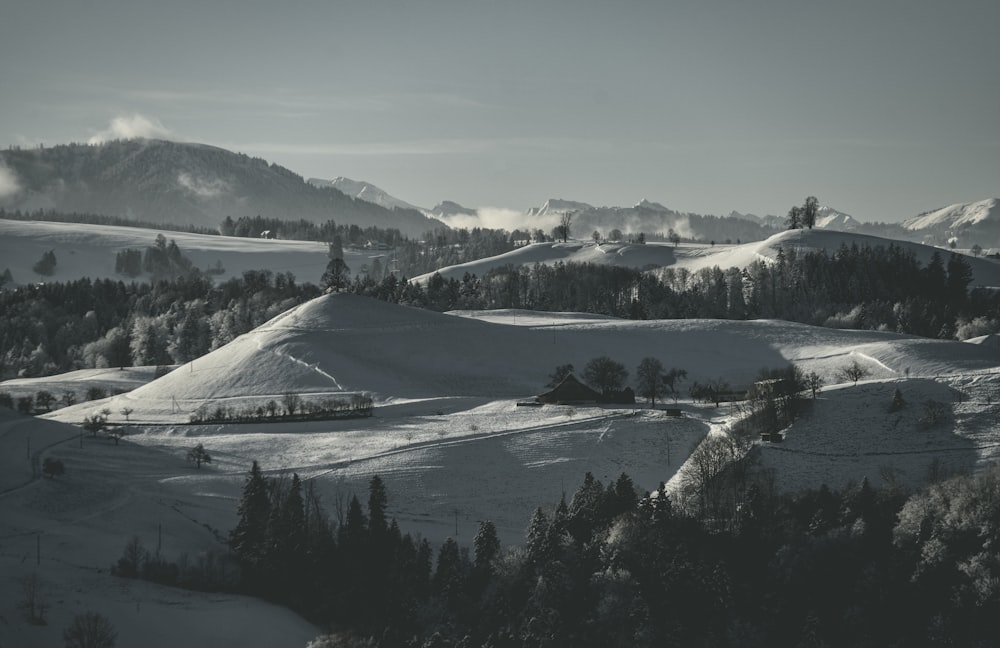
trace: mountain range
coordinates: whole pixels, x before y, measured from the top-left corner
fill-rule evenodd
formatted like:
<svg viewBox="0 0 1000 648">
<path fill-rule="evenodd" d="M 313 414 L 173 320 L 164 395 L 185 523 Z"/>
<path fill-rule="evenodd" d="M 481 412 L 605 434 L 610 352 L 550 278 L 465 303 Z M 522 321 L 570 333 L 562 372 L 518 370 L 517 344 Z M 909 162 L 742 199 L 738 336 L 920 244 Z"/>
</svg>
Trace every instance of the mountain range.
<svg viewBox="0 0 1000 648">
<path fill-rule="evenodd" d="M 134 138 L 93 145 L 73 144 L 34 149 L 11 148 L 0 152 L 0 209 L 31 211 L 90 212 L 148 222 L 215 227 L 226 217 L 257 216 L 395 228 L 411 238 L 420 237 L 455 216 L 484 218 L 476 209 L 445 200 L 429 210 L 394 196 L 374 184 L 340 176 L 330 180 L 312 178 L 308 180 L 279 165 L 209 145 Z M 522 221 L 531 230 L 540 229 L 548 233 L 566 213 L 572 214 L 572 235 L 576 238 L 605 237 L 614 230 L 655 238 L 672 230 L 683 238 L 721 243 L 761 240 L 785 228 L 785 217 L 772 215 L 758 216 L 734 212 L 722 217 L 678 211 L 644 198 L 632 206 L 595 206 L 585 202 L 552 197 L 539 206 L 526 209 Z M 1000 209 L 997 198 L 957 204 L 921 214 L 902 223 L 864 223 L 827 205 L 820 208 L 816 228 L 864 233 L 943 246 L 1000 248 Z"/>
</svg>

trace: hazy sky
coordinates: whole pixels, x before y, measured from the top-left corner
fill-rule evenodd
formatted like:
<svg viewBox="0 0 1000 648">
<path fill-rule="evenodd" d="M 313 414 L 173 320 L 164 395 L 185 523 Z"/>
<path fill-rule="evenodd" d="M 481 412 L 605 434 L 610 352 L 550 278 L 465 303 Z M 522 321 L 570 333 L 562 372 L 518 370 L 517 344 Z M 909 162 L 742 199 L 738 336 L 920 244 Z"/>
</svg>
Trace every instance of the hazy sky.
<svg viewBox="0 0 1000 648">
<path fill-rule="evenodd" d="M 896 221 L 939 206 L 1000 196 L 1000 3 L 995 0 L 811 0 L 591 2 L 580 0 L 351 1 L 279 2 L 192 0 L 4 0 L 0 16 L 0 144 L 47 145 L 137 134 L 208 143 L 268 159 L 307 177 L 346 177 L 373 182 L 397 197 L 427 208 L 447 198 L 469 206 L 528 208 L 554 197 L 605 205 L 631 205 L 645 197 L 682 211 L 723 214 L 733 211 L 782 214 L 809 195 L 864 220 Z"/>
</svg>

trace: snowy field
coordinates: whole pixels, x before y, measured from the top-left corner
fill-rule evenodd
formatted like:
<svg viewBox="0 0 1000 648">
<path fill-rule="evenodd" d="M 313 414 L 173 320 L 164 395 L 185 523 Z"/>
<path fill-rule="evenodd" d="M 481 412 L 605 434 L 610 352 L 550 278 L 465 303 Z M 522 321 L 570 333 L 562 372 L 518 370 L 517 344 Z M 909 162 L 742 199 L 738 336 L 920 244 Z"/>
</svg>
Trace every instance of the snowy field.
<svg viewBox="0 0 1000 648">
<path fill-rule="evenodd" d="M 107 576 L 132 534 L 169 559 L 207 555 L 235 524 L 237 502 L 251 461 L 257 460 L 268 475 L 289 477 L 293 471 L 314 484 L 331 516 L 352 493 L 364 500 L 369 477 L 380 474 L 388 488 L 390 511 L 404 529 L 437 543 L 451 535 L 468 546 L 480 520 L 492 519 L 505 543 L 521 543 L 533 509 L 572 495 L 588 470 L 605 483 L 626 471 L 643 491 L 677 483 L 687 456 L 708 433 L 722 433 L 733 411 L 680 400 L 682 419 L 642 407 L 517 407 L 517 401 L 542 392 L 554 367 L 570 362 L 581 370 L 592 357 L 608 355 L 633 371 L 643 357 L 657 356 L 666 367 L 686 368 L 690 382 L 720 379 L 745 388 L 761 368 L 793 363 L 824 376 L 828 384 L 809 411 L 786 431 L 786 442 L 762 447 L 762 460 L 783 490 L 862 480 L 918 485 L 930 476 L 974 469 L 1000 457 L 1000 352 L 988 345 L 932 340 L 888 333 L 826 329 L 778 321 L 629 321 L 583 314 L 505 311 L 440 314 L 343 294 L 325 296 L 299 306 L 217 350 L 154 381 L 151 368 L 82 371 L 62 376 L 4 382 L 0 389 L 16 395 L 100 386 L 109 391 L 135 388 L 106 399 L 59 409 L 37 420 L 8 413 L 0 420 L 0 569 L 12 577 L 0 580 L 0 646 L 58 646 L 58 633 L 75 613 L 97 608 L 109 616 L 120 631 L 120 645 L 190 645 L 186 627 L 223 623 L 215 637 L 206 626 L 202 645 L 301 646 L 320 631 L 288 612 L 248 598 L 190 593 Z M 192 411 L 222 403 L 248 406 L 293 392 L 307 399 L 356 392 L 372 393 L 377 408 L 371 418 L 332 421 L 188 425 Z M 52 608 L 48 627 L 29 626 L 17 611 L 20 576 L 33 571 L 42 577 Z M 129 434 L 121 443 L 80 433 L 82 419 L 106 407 L 112 423 L 124 423 L 122 409 L 130 408 Z M 858 384 L 835 384 L 836 370 L 854 360 L 872 372 Z M 56 479 L 40 478 L 38 468 L 45 457 L 63 460 L 67 474 Z M 214 459 L 200 469 L 184 460 L 187 451 L 201 442 Z M 938 421 L 925 423 L 925 408 L 932 401 L 942 406 Z M 907 403 L 898 413 L 888 411 L 896 387 Z"/>
<path fill-rule="evenodd" d="M 220 280 L 241 276 L 244 271 L 268 269 L 276 273 L 292 272 L 298 281 L 318 284 L 329 261 L 327 244 L 320 242 L 273 240 L 217 236 L 128 227 L 0 219 L 0 271 L 10 268 L 15 286 L 47 280 L 63 282 L 84 278 L 132 281 L 114 272 L 117 252 L 127 249 L 144 249 L 154 245 L 158 234 L 176 242 L 183 255 L 199 268 L 206 271 L 220 263 L 225 272 L 218 276 Z M 372 252 L 345 248 L 344 261 L 353 272 L 358 273 L 364 265 L 370 265 L 375 258 L 385 256 L 384 252 Z M 52 277 L 44 277 L 32 271 L 32 266 L 49 250 L 54 251 L 57 263 Z M 136 280 L 149 280 L 141 275 Z"/>
<path fill-rule="evenodd" d="M 68 281 L 81 278 L 126 279 L 114 272 L 116 254 L 123 249 L 143 249 L 154 244 L 158 233 L 175 240 L 183 254 L 204 271 L 220 263 L 226 272 L 219 278 L 240 277 L 244 271 L 266 269 L 279 273 L 292 272 L 300 282 L 318 283 L 329 261 L 327 245 L 319 242 L 271 240 L 216 236 L 127 227 L 0 219 L 0 272 L 9 267 L 16 285 L 44 281 Z M 739 245 L 672 244 L 653 242 L 642 245 L 580 241 L 534 243 L 501 255 L 440 269 L 441 276 L 461 280 L 466 271 L 481 277 L 490 270 L 507 264 L 526 265 L 568 262 L 604 264 L 640 269 L 673 267 L 694 272 L 703 268 L 745 267 L 757 259 L 774 260 L 779 248 L 804 251 L 823 249 L 831 253 L 843 245 L 875 246 L 892 244 L 913 252 L 917 260 L 926 265 L 936 249 L 946 261 L 950 251 L 920 244 L 829 230 L 796 230 L 778 233 L 768 239 Z M 966 256 L 974 275 L 972 286 L 1000 286 L 1000 264 L 989 259 Z M 355 275 L 379 257 L 385 266 L 387 253 L 346 248 L 344 259 Z M 58 262 L 51 279 L 34 273 L 31 268 L 48 250 L 54 250 Z M 414 278 L 426 282 L 429 274 Z"/>
</svg>

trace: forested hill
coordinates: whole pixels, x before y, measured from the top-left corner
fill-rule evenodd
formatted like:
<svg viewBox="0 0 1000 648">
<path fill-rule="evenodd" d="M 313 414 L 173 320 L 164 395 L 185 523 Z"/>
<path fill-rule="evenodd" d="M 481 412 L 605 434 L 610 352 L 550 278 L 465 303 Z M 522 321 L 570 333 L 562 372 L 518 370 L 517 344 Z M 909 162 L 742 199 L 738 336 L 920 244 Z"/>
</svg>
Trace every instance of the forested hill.
<svg viewBox="0 0 1000 648">
<path fill-rule="evenodd" d="M 350 197 L 333 188 L 319 188 L 306 183 L 302 177 L 285 168 L 261 159 L 206 145 L 137 139 L 115 141 L 97 145 L 73 144 L 34 149 L 11 148 L 0 152 L 0 167 L 5 167 L 14 186 L 0 198 L 0 207 L 25 210 L 48 209 L 70 212 L 90 212 L 154 222 L 215 227 L 226 217 L 257 216 L 372 226 L 397 229 L 407 236 L 416 237 L 443 224 L 414 210 L 392 210 Z"/>
</svg>

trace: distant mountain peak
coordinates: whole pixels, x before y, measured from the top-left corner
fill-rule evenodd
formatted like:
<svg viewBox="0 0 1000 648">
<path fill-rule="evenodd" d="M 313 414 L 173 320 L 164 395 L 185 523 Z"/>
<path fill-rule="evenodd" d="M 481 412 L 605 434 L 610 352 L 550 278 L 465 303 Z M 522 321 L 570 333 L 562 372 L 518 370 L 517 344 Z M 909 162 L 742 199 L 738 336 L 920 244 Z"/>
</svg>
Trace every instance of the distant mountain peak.
<svg viewBox="0 0 1000 648">
<path fill-rule="evenodd" d="M 586 203 L 562 199 L 550 198 L 539 208 L 532 208 L 528 210 L 528 214 L 534 216 L 559 215 L 570 212 L 593 210 L 594 207 Z"/>
<path fill-rule="evenodd" d="M 819 229 L 826 229 L 840 231 L 856 231 L 859 227 L 860 223 L 850 215 L 828 206 L 820 206 L 817 211 L 815 227 Z"/>
<path fill-rule="evenodd" d="M 437 216 L 453 216 L 457 215 L 470 216 L 476 216 L 478 213 L 477 209 L 467 208 L 455 202 L 446 200 L 441 202 L 432 209 L 431 213 Z"/>
<path fill-rule="evenodd" d="M 642 209 L 660 212 L 670 212 L 671 210 L 665 206 L 657 202 L 650 201 L 644 198 L 638 202 L 635 206 L 636 209 Z"/>
<path fill-rule="evenodd" d="M 329 181 L 316 178 L 310 178 L 307 183 L 319 187 L 330 187 L 356 199 L 375 204 L 388 209 L 408 209 L 421 212 L 426 211 L 412 204 L 397 198 L 375 185 L 368 182 L 355 180 L 343 176 L 339 176 Z"/>
</svg>

